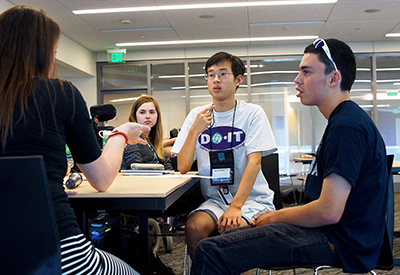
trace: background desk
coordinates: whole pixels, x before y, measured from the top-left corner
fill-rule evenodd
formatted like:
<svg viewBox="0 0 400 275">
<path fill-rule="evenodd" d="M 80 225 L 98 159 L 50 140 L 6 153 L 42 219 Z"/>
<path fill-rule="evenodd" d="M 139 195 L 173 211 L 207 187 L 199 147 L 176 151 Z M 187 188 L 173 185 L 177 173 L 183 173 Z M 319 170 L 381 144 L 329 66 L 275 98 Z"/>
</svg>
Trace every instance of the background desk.
<svg viewBox="0 0 400 275">
<path fill-rule="evenodd" d="M 304 164 L 311 164 L 313 159 L 313 157 L 302 157 L 300 158 L 293 158 L 293 161 L 298 162 L 302 162 Z"/>
<path fill-rule="evenodd" d="M 99 192 L 92 187 L 87 181 L 83 183 L 75 189 L 79 193 L 75 195 L 69 195 L 69 199 L 72 206 L 77 213 L 81 212 L 83 220 L 83 232 L 88 232 L 85 212 L 101 210 L 112 211 L 137 211 L 139 218 L 140 251 L 141 251 L 139 260 L 140 266 L 139 274 L 150 274 L 150 261 L 148 239 L 148 213 L 154 211 L 161 211 L 165 210 L 194 185 L 195 179 L 189 176 L 179 177 L 179 174 L 174 177 L 166 176 L 126 176 L 119 174 L 109 189 L 105 192 Z"/>
</svg>

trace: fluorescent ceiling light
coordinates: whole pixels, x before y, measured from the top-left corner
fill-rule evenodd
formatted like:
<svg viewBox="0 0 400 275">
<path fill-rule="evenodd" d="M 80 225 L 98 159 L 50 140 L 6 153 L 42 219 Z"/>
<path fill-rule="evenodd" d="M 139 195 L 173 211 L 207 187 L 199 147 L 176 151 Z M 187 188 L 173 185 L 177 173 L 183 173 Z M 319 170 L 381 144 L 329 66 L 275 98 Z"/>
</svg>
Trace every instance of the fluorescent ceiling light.
<svg viewBox="0 0 400 275">
<path fill-rule="evenodd" d="M 297 24 L 295 25 L 302 24 L 319 24 L 326 23 L 325 19 L 320 21 L 302 21 L 280 22 L 269 22 L 253 23 L 249 23 L 250 26 L 256 26 L 273 25 L 288 25 Z"/>
<path fill-rule="evenodd" d="M 99 29 L 99 32 L 114 32 L 131 31 L 143 31 L 160 30 L 168 30 L 173 28 L 169 26 L 166 27 L 158 27 L 140 28 L 127 28 L 109 29 Z"/>
<path fill-rule="evenodd" d="M 214 39 L 192 40 L 185 40 L 165 41 L 143 42 L 116 43 L 116 46 L 120 47 L 133 46 L 145 46 L 166 45 L 189 44 L 194 44 L 217 43 L 221 43 L 244 42 L 270 41 L 294 40 L 314 40 L 319 37 L 316 35 L 309 36 L 297 36 L 275 37 L 267 37 L 245 38 L 238 38 L 218 39 Z"/>
<path fill-rule="evenodd" d="M 220 3 L 198 4 L 174 5 L 149 6 L 137 7 L 116 8 L 98 9 L 76 10 L 73 11 L 74 14 L 87 14 L 110 13 L 133 12 L 153 11 L 174 10 L 196 9 L 217 8 L 240 7 L 270 6 L 285 5 L 294 5 L 317 4 L 327 4 L 336 3 L 338 0 L 295 0 L 293 1 L 272 1 L 250 2 L 246 2 Z"/>
<path fill-rule="evenodd" d="M 387 83 L 394 82 L 395 83 L 400 81 L 400 79 L 389 79 L 387 80 L 378 80 L 375 82 L 380 83 Z"/>
<path fill-rule="evenodd" d="M 396 96 L 388 96 L 387 92 L 382 92 L 384 93 L 377 93 L 376 96 L 377 100 L 399 100 L 400 98 L 400 94 L 399 94 Z M 373 100 L 373 95 L 371 94 L 367 94 L 366 96 L 365 94 L 364 100 Z"/>
<path fill-rule="evenodd" d="M 400 79 L 389 79 L 385 80 L 376 80 L 377 83 L 389 83 L 393 82 L 395 83 L 400 81 Z M 353 82 L 362 83 L 371 83 L 371 80 L 356 80 Z"/>
<path fill-rule="evenodd" d="M 388 71 L 400 71 L 400 68 L 377 68 L 376 71 L 381 71 L 379 72 Z M 357 68 L 357 71 L 371 71 L 371 69 L 367 68 Z"/>
<path fill-rule="evenodd" d="M 208 86 L 207 85 L 204 85 L 200 86 L 190 86 L 189 89 L 208 89 Z M 174 87 L 171 87 L 171 90 L 184 90 L 185 88 L 185 86 L 178 86 Z"/>
<path fill-rule="evenodd" d="M 399 71 L 400 69 L 400 68 L 377 68 L 376 71 Z"/>
<path fill-rule="evenodd" d="M 298 71 L 263 71 L 259 72 L 251 72 L 251 75 L 255 75 L 272 74 L 297 74 L 300 72 Z"/>
<path fill-rule="evenodd" d="M 267 59 L 261 60 L 266 63 L 271 62 L 269 63 L 280 62 L 290 62 L 297 61 L 299 62 L 303 59 L 301 58 L 286 58 L 288 59 L 280 58 L 277 58 L 273 59 Z"/>
<path fill-rule="evenodd" d="M 389 33 L 384 36 L 386 37 L 400 37 L 400 33 Z"/>
<path fill-rule="evenodd" d="M 270 82 L 260 83 L 252 84 L 251 87 L 264 86 L 281 85 L 295 85 L 294 81 L 292 82 Z"/>
<path fill-rule="evenodd" d="M 285 94 L 289 94 L 289 92 L 259 92 L 261 93 L 254 92 L 256 93 L 251 93 L 251 95 L 276 95 Z"/>
<path fill-rule="evenodd" d="M 368 71 L 368 72 L 372 70 L 369 68 L 356 68 L 357 71 Z"/>
<path fill-rule="evenodd" d="M 378 108 L 382 108 L 389 107 L 391 106 L 389 104 L 385 104 L 383 105 L 377 105 Z M 374 106 L 372 105 L 358 105 L 362 108 L 371 108 Z"/>
<path fill-rule="evenodd" d="M 185 75 L 166 75 L 164 76 L 162 75 L 157 77 L 161 79 L 174 78 L 185 78 Z M 192 74 L 194 75 L 189 75 L 189 77 L 204 77 L 205 74 Z"/>
<path fill-rule="evenodd" d="M 358 98 L 353 96 L 355 92 L 371 92 L 371 89 L 369 88 L 370 89 L 366 88 L 368 89 L 363 88 L 365 89 L 351 89 L 350 95 L 353 99 L 353 97 L 356 98 Z"/>
<path fill-rule="evenodd" d="M 140 97 L 133 97 L 132 98 L 128 98 L 114 99 L 109 101 L 113 103 L 118 102 L 129 101 L 133 101 L 139 98 Z"/>
</svg>

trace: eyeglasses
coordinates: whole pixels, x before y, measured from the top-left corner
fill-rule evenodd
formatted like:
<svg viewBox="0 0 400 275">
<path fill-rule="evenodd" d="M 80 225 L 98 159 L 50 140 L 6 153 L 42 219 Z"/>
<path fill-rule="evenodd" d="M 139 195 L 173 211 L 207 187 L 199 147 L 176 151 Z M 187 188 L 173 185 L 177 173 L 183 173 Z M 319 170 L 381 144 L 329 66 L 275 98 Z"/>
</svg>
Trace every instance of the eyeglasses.
<svg viewBox="0 0 400 275">
<path fill-rule="evenodd" d="M 329 49 L 327 44 L 324 39 L 320 38 L 318 39 L 317 39 L 313 42 L 314 48 L 320 50 L 322 49 L 325 53 L 328 58 L 332 64 L 334 68 L 335 71 L 338 71 L 337 67 L 332 57 Z"/>
<path fill-rule="evenodd" d="M 204 76 L 205 80 L 209 80 L 210 78 L 210 80 L 214 79 L 217 74 L 220 79 L 226 79 L 230 76 L 228 75 L 233 73 L 228 72 L 224 72 L 226 71 L 222 72 L 218 73 L 219 74 L 213 73 L 205 74 Z"/>
</svg>

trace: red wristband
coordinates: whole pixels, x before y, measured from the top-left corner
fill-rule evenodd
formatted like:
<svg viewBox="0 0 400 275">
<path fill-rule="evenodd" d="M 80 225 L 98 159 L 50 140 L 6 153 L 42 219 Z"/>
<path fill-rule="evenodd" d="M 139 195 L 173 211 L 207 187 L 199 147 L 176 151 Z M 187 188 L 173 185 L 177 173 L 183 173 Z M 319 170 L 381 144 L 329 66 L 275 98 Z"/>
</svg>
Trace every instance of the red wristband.
<svg viewBox="0 0 400 275">
<path fill-rule="evenodd" d="M 128 143 L 128 135 L 126 133 L 118 131 L 117 129 L 114 129 L 109 136 L 109 138 L 116 135 L 120 135 L 124 136 L 125 140 L 125 143 Z"/>
</svg>

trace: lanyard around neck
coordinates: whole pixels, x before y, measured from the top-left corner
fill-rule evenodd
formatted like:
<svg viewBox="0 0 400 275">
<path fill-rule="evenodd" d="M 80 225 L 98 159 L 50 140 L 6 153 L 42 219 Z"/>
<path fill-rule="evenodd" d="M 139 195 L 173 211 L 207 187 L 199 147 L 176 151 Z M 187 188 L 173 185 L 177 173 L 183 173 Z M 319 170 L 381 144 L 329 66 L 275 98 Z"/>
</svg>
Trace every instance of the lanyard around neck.
<svg viewBox="0 0 400 275">
<path fill-rule="evenodd" d="M 232 123 L 231 127 L 232 129 L 232 134 L 233 136 L 234 125 L 236 110 L 237 104 L 237 100 L 235 100 L 235 104 L 233 112 Z M 210 112 L 211 110 L 212 119 L 212 123 L 209 128 L 210 132 L 210 137 L 212 140 L 212 130 L 214 123 L 215 120 L 213 111 L 211 108 Z M 233 147 L 233 137 L 232 135 L 231 142 L 231 151 Z M 210 150 L 212 150 L 212 141 L 210 141 Z"/>
<path fill-rule="evenodd" d="M 146 138 L 146 142 L 149 147 L 153 153 L 155 158 L 157 162 L 158 165 L 160 163 L 157 155 L 154 149 L 151 144 L 147 141 L 147 140 Z"/>
</svg>

